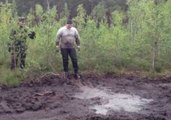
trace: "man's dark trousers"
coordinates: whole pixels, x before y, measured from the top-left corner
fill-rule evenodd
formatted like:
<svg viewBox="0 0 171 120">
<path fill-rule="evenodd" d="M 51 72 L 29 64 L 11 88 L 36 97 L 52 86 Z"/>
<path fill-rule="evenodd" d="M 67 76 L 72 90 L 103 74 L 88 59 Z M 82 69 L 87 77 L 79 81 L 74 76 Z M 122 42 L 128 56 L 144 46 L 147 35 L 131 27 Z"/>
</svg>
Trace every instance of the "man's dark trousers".
<svg viewBox="0 0 171 120">
<path fill-rule="evenodd" d="M 74 70 L 75 74 L 79 73 L 78 72 L 78 67 L 77 58 L 76 49 L 74 48 L 61 48 L 61 52 L 63 61 L 63 67 L 65 72 L 68 72 L 68 68 L 69 56 L 70 56 Z"/>
</svg>

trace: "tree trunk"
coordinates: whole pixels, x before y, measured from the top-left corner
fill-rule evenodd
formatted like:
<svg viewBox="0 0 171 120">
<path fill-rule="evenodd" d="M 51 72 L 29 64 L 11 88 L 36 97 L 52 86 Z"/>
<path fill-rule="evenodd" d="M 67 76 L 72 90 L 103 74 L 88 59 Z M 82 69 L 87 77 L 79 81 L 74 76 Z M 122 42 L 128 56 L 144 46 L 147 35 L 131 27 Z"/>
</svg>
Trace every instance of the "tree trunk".
<svg viewBox="0 0 171 120">
<path fill-rule="evenodd" d="M 156 36 L 154 37 L 155 39 L 153 46 L 152 53 L 152 68 L 151 69 L 153 74 L 156 70 L 156 64 L 158 53 L 159 40 L 160 38 L 159 37 L 159 33 L 156 33 Z"/>
<path fill-rule="evenodd" d="M 112 16 L 110 11 L 109 9 L 106 13 L 107 21 L 108 27 L 110 28 L 112 24 Z"/>
</svg>

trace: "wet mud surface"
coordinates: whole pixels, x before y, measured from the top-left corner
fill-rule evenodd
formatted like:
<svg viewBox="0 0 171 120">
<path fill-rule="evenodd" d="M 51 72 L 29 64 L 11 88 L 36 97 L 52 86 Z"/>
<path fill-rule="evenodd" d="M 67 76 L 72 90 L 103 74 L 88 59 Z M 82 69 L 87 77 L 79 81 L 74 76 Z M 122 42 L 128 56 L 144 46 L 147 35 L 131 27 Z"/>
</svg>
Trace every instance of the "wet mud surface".
<svg viewBox="0 0 171 120">
<path fill-rule="evenodd" d="M 57 75 L 50 74 L 44 76 L 37 80 L 33 80 L 29 82 L 24 82 L 19 86 L 10 88 L 2 86 L 0 88 L 0 120 L 171 120 L 171 78 L 160 79 L 156 80 L 148 80 L 148 79 L 129 76 L 111 77 L 113 76 L 98 77 L 90 75 L 83 75 L 81 80 L 77 80 L 73 79 L 69 80 L 65 80 Z M 111 106 L 120 107 L 120 109 L 107 109 L 104 114 L 98 113 L 96 109 L 91 109 L 97 105 L 108 106 L 112 97 L 116 99 L 118 94 L 133 96 L 137 96 L 142 100 L 150 100 L 147 104 L 142 105 L 139 109 L 133 111 L 129 111 L 129 105 L 137 102 L 136 99 L 132 99 L 133 101 L 127 103 L 123 101 L 121 104 L 124 106 L 119 106 L 121 100 L 117 100 L 118 103 L 112 103 Z M 82 88 L 88 88 L 95 91 L 90 91 L 86 93 L 86 95 L 79 97 L 77 96 L 84 92 Z M 93 96 L 92 95 L 89 99 L 83 98 L 93 93 L 97 95 Z M 99 90 L 104 91 L 105 88 L 105 93 L 102 97 Z M 111 96 L 108 97 L 106 91 L 108 91 Z M 123 97 L 120 99 L 128 99 L 130 98 Z M 127 106 L 127 109 L 123 107 Z M 103 98 L 106 97 L 110 99 Z"/>
</svg>

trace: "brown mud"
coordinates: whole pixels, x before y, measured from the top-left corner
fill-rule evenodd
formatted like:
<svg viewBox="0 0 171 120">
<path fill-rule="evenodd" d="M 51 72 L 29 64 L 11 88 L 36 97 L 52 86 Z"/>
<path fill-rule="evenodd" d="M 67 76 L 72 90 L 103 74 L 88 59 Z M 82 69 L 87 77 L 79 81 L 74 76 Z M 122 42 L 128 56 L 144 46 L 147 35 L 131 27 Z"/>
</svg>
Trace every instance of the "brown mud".
<svg viewBox="0 0 171 120">
<path fill-rule="evenodd" d="M 116 77 L 108 75 L 107 76 L 99 77 L 91 75 L 83 75 L 80 80 L 70 79 L 72 80 L 65 80 L 58 75 L 52 74 L 48 74 L 43 76 L 38 79 L 29 81 L 30 82 L 24 82 L 20 85 L 16 87 L 10 87 L 0 86 L 0 120 L 171 120 L 171 77 L 158 79 L 159 80 L 150 80 L 146 78 L 141 78 L 133 76 L 124 76 Z M 89 108 L 95 105 L 102 104 L 100 97 L 97 97 L 89 99 L 82 99 L 75 97 L 76 94 L 81 92 L 81 88 L 85 86 L 91 88 L 105 88 L 109 90 L 111 94 L 118 93 L 138 96 L 144 99 L 153 100 L 146 105 L 142 106 L 142 109 L 138 112 L 130 112 L 123 109 L 119 110 L 109 110 L 106 115 L 96 113 L 96 111 Z"/>
</svg>

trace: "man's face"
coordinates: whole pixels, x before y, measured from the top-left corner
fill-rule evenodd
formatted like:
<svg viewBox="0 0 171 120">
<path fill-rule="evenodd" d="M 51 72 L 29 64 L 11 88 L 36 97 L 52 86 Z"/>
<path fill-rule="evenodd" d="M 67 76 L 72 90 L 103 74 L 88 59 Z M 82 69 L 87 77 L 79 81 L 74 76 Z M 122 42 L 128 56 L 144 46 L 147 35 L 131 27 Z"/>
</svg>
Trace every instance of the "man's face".
<svg viewBox="0 0 171 120">
<path fill-rule="evenodd" d="M 25 25 L 25 21 L 20 21 L 18 22 L 19 26 L 24 27 Z"/>
<path fill-rule="evenodd" d="M 74 25 L 71 24 L 66 24 L 67 29 L 69 29 Z"/>
</svg>

